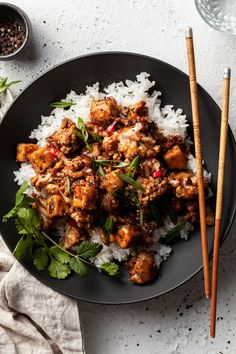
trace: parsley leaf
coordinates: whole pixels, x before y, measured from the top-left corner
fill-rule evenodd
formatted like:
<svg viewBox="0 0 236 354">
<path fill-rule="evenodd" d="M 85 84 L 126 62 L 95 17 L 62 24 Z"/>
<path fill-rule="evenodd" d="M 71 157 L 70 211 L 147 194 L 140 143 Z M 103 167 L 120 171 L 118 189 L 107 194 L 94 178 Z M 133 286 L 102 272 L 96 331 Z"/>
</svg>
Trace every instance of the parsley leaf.
<svg viewBox="0 0 236 354">
<path fill-rule="evenodd" d="M 106 262 L 108 263 L 103 263 L 100 267 L 101 271 L 102 270 L 111 276 L 115 276 L 119 274 L 119 267 L 116 263 L 112 262 Z"/>
<path fill-rule="evenodd" d="M 49 251 L 52 256 L 61 263 L 64 264 L 69 262 L 70 261 L 70 257 L 66 252 L 62 251 L 59 247 L 55 246 L 53 246 L 49 248 Z"/>
<path fill-rule="evenodd" d="M 70 259 L 70 268 L 82 277 L 86 275 L 87 273 L 87 268 L 85 264 L 79 259 L 75 257 Z"/>
<path fill-rule="evenodd" d="M 96 243 L 92 243 L 88 241 L 83 241 L 76 249 L 76 251 L 77 255 L 84 259 L 88 259 L 94 257 L 101 251 L 103 247 L 102 244 Z"/>
<path fill-rule="evenodd" d="M 48 268 L 49 274 L 54 278 L 60 279 L 64 279 L 70 274 L 71 270 L 68 265 L 64 264 L 63 264 L 59 261 L 52 257 L 51 260 L 50 264 Z"/>
<path fill-rule="evenodd" d="M 38 270 L 44 270 L 48 262 L 48 258 L 47 249 L 44 247 L 39 247 L 41 248 L 37 248 L 33 254 L 33 262 L 35 266 Z"/>
</svg>

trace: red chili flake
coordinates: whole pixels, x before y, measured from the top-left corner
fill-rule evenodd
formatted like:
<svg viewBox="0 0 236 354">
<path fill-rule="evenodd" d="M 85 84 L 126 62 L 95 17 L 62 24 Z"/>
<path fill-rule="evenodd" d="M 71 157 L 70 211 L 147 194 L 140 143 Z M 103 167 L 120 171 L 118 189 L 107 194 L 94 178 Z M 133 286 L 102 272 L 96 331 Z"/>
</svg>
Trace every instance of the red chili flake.
<svg viewBox="0 0 236 354">
<path fill-rule="evenodd" d="M 109 136 L 110 136 L 115 132 L 116 128 L 115 129 L 116 121 L 115 121 L 110 125 L 109 125 L 107 129 Z"/>
<path fill-rule="evenodd" d="M 52 148 L 49 148 L 49 152 L 52 156 L 57 157 L 58 153 L 59 155 L 60 150 L 54 147 L 50 147 Z"/>
<path fill-rule="evenodd" d="M 152 177 L 155 178 L 161 177 L 163 174 L 162 170 L 160 170 L 152 172 Z"/>
</svg>

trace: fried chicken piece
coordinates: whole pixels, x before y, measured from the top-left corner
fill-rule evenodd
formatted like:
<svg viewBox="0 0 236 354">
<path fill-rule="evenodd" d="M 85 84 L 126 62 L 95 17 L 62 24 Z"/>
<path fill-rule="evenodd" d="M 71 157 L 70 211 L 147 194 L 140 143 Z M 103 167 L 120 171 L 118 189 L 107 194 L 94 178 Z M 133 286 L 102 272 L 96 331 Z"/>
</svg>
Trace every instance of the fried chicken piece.
<svg viewBox="0 0 236 354">
<path fill-rule="evenodd" d="M 116 172 L 123 172 L 120 170 L 116 170 L 106 174 L 106 178 L 103 179 L 101 185 L 99 186 L 103 189 L 106 189 L 107 192 L 111 193 L 116 191 L 117 189 L 122 188 L 124 183 L 123 182 L 117 175 Z"/>
<path fill-rule="evenodd" d="M 115 237 L 116 241 L 120 246 L 122 249 L 128 248 L 136 242 L 142 235 L 142 231 L 140 227 L 133 225 L 128 224 L 121 227 L 118 231 Z"/>
<path fill-rule="evenodd" d="M 101 200 L 101 206 L 103 210 L 104 210 L 108 213 L 112 213 L 116 211 L 119 207 L 120 203 L 119 204 L 119 199 L 112 195 L 113 194 L 107 193 L 105 194 L 104 194 Z"/>
<path fill-rule="evenodd" d="M 139 116 L 140 117 L 148 114 L 148 108 L 146 106 L 146 102 L 142 100 L 141 100 L 136 103 L 128 107 L 129 110 L 128 117 L 133 118 L 137 116 Z"/>
<path fill-rule="evenodd" d="M 182 150 L 181 149 L 179 145 L 175 145 L 175 146 L 167 151 L 163 156 L 164 159 L 167 165 L 170 169 L 182 169 L 186 168 L 187 160 L 186 156 Z"/>
<path fill-rule="evenodd" d="M 69 249 L 77 245 L 86 239 L 86 238 L 83 231 L 76 226 L 73 222 L 69 222 L 66 224 L 66 228 L 65 235 L 60 239 L 59 244 L 65 249 Z"/>
<path fill-rule="evenodd" d="M 118 109 L 116 100 L 112 97 L 108 97 L 102 100 L 93 100 L 91 105 L 90 112 L 90 117 L 92 121 L 97 123 L 102 123 L 105 121 L 109 121 L 114 117 L 118 115 Z"/>
<path fill-rule="evenodd" d="M 174 193 L 175 191 L 176 198 L 184 199 L 188 199 L 190 200 L 196 198 L 198 194 L 197 177 L 191 172 L 179 172 L 177 173 L 171 173 L 168 179 L 169 184 L 174 188 Z M 206 185 L 207 187 L 208 181 L 207 177 L 204 177 L 204 184 L 206 188 Z"/>
<path fill-rule="evenodd" d="M 148 252 L 140 252 L 136 257 L 132 257 L 132 258 L 129 263 L 130 270 L 129 273 L 130 277 L 130 281 L 135 284 L 141 285 L 150 282 L 156 278 L 157 276 L 157 267 L 155 263 L 154 255 L 152 253 Z"/>
<path fill-rule="evenodd" d="M 35 172 L 39 174 L 44 172 L 50 167 L 55 164 L 56 160 L 55 156 L 52 155 L 47 147 L 41 147 L 29 154 L 28 157 L 29 162 L 31 163 L 35 171 Z"/>
<path fill-rule="evenodd" d="M 16 160 L 19 162 L 23 162 L 28 161 L 28 155 L 39 148 L 37 144 L 35 144 L 27 143 L 29 144 L 21 143 L 17 145 L 17 151 Z"/>
<path fill-rule="evenodd" d="M 111 157 L 117 153 L 118 149 L 118 145 L 119 141 L 118 137 L 118 133 L 115 132 L 114 134 L 108 137 L 104 137 L 102 144 L 102 148 L 105 153 L 108 157 Z"/>
<path fill-rule="evenodd" d="M 76 209 L 75 210 L 72 206 L 68 212 L 71 218 L 75 220 L 79 228 L 87 227 L 90 228 L 90 227 L 94 227 L 93 222 L 94 224 L 95 218 L 95 214 L 84 210 Z"/>
<path fill-rule="evenodd" d="M 47 209 L 47 214 L 50 218 L 59 216 L 63 216 L 65 213 L 65 205 L 63 197 L 60 195 L 54 195 L 47 199 L 47 204 L 46 211 Z"/>
<path fill-rule="evenodd" d="M 45 188 L 45 192 L 50 195 L 51 194 L 59 194 L 60 192 L 60 187 L 56 184 L 52 183 L 48 183 L 50 184 L 47 184 Z"/>
<path fill-rule="evenodd" d="M 147 206 L 150 201 L 154 201 L 166 192 L 168 186 L 168 182 L 167 178 L 155 178 L 151 177 L 147 178 L 143 177 L 138 177 L 137 182 L 143 186 L 145 190 L 146 191 L 139 191 L 138 194 L 138 198 L 141 206 Z"/>
<path fill-rule="evenodd" d="M 72 152 L 76 151 L 79 146 L 80 145 L 79 140 L 76 134 L 77 129 L 76 124 L 69 119 L 65 117 L 62 121 L 60 128 L 55 131 L 52 135 L 47 138 L 47 143 L 51 146 L 55 146 L 59 148 L 64 154 L 72 153 Z"/>
<path fill-rule="evenodd" d="M 75 208 L 79 208 L 85 210 L 92 210 L 96 209 L 96 203 L 98 198 L 98 194 L 97 187 L 95 183 L 91 183 L 87 181 L 83 180 L 79 180 L 76 185 L 74 189 L 73 200 L 73 205 Z"/>
</svg>

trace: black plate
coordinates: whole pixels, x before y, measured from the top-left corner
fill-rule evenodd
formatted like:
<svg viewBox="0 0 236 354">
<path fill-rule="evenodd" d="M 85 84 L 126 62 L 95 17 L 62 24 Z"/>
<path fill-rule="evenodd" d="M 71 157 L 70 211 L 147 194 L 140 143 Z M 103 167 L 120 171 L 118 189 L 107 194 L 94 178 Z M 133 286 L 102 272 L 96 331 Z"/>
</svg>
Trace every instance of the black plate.
<svg viewBox="0 0 236 354">
<path fill-rule="evenodd" d="M 109 52 L 79 57 L 64 63 L 50 70 L 36 80 L 22 92 L 9 109 L 0 128 L 0 159 L 1 163 L 0 184 L 1 188 L 0 209 L 1 216 L 12 207 L 17 187 L 13 181 L 13 176 L 12 172 L 18 168 L 15 157 L 17 143 L 29 141 L 28 137 L 31 130 L 39 124 L 41 114 L 48 115 L 50 111 L 47 103 L 61 99 L 72 89 L 79 93 L 84 91 L 87 86 L 99 81 L 102 87 L 116 81 L 131 79 L 135 79 L 135 75 L 143 71 L 148 72 L 157 84 L 156 88 L 163 93 L 162 104 L 172 104 L 176 107 L 183 108 L 191 123 L 191 112 L 188 77 L 184 73 L 173 67 L 156 59 L 145 56 L 129 53 Z M 161 268 L 159 277 L 154 283 L 140 287 L 129 284 L 125 271 L 117 280 L 100 274 L 94 269 L 90 269 L 88 276 L 82 279 L 74 275 L 65 280 L 57 280 L 50 278 L 47 272 L 40 272 L 35 269 L 30 259 L 26 259 L 22 263 L 26 269 L 41 281 L 52 288 L 77 299 L 98 303 L 115 304 L 127 303 L 145 300 L 158 296 L 175 288 L 189 279 L 202 268 L 201 249 L 199 230 L 197 229 L 191 236 L 190 240 L 177 242 L 173 247 L 174 251 L 170 258 Z M 220 121 L 220 109 L 204 89 L 199 86 L 199 101 L 203 154 L 207 169 L 212 172 L 213 191 L 216 185 Z M 230 129 L 228 139 L 228 145 L 226 162 L 224 212 L 222 223 L 222 240 L 226 237 L 234 217 L 236 201 L 236 190 L 234 184 L 234 177 L 236 162 L 236 150 L 234 138 Z M 18 239 L 13 222 L 1 224 L 1 232 L 5 241 L 12 251 Z M 213 228 L 208 228 L 209 252 L 211 254 L 213 242 L 212 238 Z"/>
</svg>

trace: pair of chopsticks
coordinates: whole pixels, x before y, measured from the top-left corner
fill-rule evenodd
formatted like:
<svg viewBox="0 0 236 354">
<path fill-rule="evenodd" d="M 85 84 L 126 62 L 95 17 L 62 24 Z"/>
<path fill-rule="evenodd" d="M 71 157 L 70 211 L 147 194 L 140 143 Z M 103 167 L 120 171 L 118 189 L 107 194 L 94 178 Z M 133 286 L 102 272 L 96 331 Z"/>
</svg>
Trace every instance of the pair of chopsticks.
<svg viewBox="0 0 236 354">
<path fill-rule="evenodd" d="M 197 172 L 199 208 L 202 251 L 203 266 L 204 274 L 204 285 L 206 298 L 210 298 L 212 293 L 210 317 L 210 336 L 215 337 L 216 310 L 217 304 L 217 288 L 218 266 L 220 239 L 221 223 L 223 196 L 224 173 L 227 141 L 228 127 L 229 98 L 230 86 L 230 76 L 231 72 L 229 68 L 224 69 L 223 83 L 222 100 L 221 129 L 218 168 L 217 192 L 216 203 L 214 238 L 213 265 L 212 274 L 212 286 L 211 288 L 210 281 L 207 235 L 206 224 L 206 211 L 204 189 L 204 185 L 202 161 L 202 154 L 200 132 L 200 123 L 198 105 L 198 99 L 196 73 L 194 53 L 193 37 L 192 28 L 186 28 L 186 41 L 188 58 L 190 90 L 192 110 L 194 139 L 196 158 L 196 168 Z"/>
</svg>

